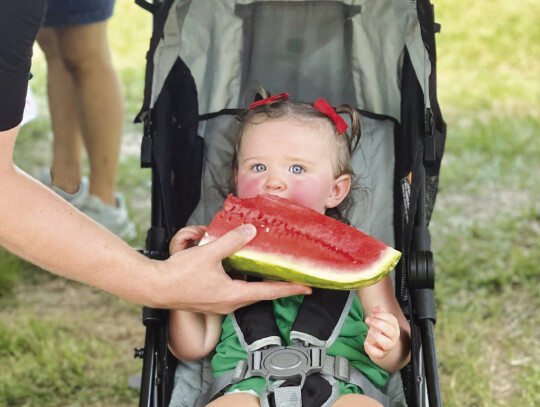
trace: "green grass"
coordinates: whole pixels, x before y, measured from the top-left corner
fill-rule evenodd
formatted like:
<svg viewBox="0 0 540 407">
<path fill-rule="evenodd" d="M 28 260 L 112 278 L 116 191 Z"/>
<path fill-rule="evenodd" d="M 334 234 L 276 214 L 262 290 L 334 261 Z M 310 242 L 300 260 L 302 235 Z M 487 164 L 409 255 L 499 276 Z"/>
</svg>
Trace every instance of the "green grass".
<svg viewBox="0 0 540 407">
<path fill-rule="evenodd" d="M 536 175 L 540 169 L 540 149 L 537 138 L 540 133 L 540 92 L 538 78 L 540 74 L 539 30 L 535 28 L 540 17 L 540 4 L 532 1 L 458 2 L 436 2 L 436 18 L 443 26 L 438 38 L 438 59 L 439 97 L 448 125 L 448 138 L 442 167 L 438 200 L 431 224 L 431 230 L 437 270 L 436 293 L 438 320 L 435 330 L 438 353 L 442 397 L 444 406 L 535 406 L 540 404 L 540 300 L 538 295 L 540 287 L 540 182 Z"/>
<path fill-rule="evenodd" d="M 439 92 L 442 101 L 460 110 L 489 110 L 495 113 L 501 109 L 511 113 L 528 112 L 537 116 L 540 105 L 540 84 L 538 80 L 540 47 L 540 32 L 537 27 L 540 16 L 540 7 L 535 0 L 520 0 L 509 2 L 495 0 L 487 3 L 458 1 L 449 2 L 435 1 L 435 12 L 436 20 L 443 25 L 437 39 Z"/>
<path fill-rule="evenodd" d="M 110 364 L 122 350 L 120 346 L 108 343 L 97 335 L 91 333 L 91 327 L 84 327 L 81 321 L 78 325 L 69 326 L 52 318 L 38 319 L 32 318 L 21 318 L 9 325 L 0 322 L 0 355 L 3 367 L 0 371 L 0 404 L 13 406 L 18 405 L 32 406 L 61 405 L 61 400 L 67 400 L 78 405 L 88 405 L 106 398 L 111 405 L 132 401 L 133 393 L 126 385 L 128 379 L 126 367 L 119 364 Z M 80 339 L 82 333 L 86 333 L 84 341 Z"/>
<path fill-rule="evenodd" d="M 443 163 L 444 167 L 441 175 L 442 187 L 450 193 L 458 192 L 472 194 L 486 187 L 510 189 L 531 190 L 538 186 L 538 179 L 532 176 L 524 175 L 528 173 L 532 174 L 540 169 L 540 144 L 537 139 L 540 125 L 540 118 L 527 115 L 521 117 L 512 115 L 507 112 L 501 112 L 488 118 L 471 117 L 470 119 L 458 119 L 454 125 L 450 124 L 448 134 L 447 148 Z"/>
<path fill-rule="evenodd" d="M 5 252 L 0 252 L 0 270 L 2 271 L 0 274 L 0 298 L 6 297 L 11 293 L 13 289 L 18 283 L 20 279 L 20 264 L 21 260 L 16 257 L 15 256 Z"/>
<path fill-rule="evenodd" d="M 448 137 L 441 173 L 440 188 L 430 228 L 437 271 L 436 296 L 438 319 L 435 330 L 443 405 L 447 407 L 470 406 L 540 406 L 540 183 L 538 175 L 540 171 L 540 29 L 540 2 L 533 0 L 470 2 L 459 0 L 452 2 L 435 1 L 435 15 L 443 30 L 437 36 L 439 99 L 448 127 Z M 131 359 L 132 347 L 141 346 L 143 337 L 138 308 L 94 290 L 52 276 L 0 250 L 0 405 L 19 406 L 92 406 L 137 405 L 137 395 L 127 387 L 128 376 L 139 371 L 140 363 Z M 110 41 L 116 67 L 123 83 L 126 100 L 126 134 L 119 172 L 119 187 L 127 196 L 130 211 L 138 227 L 139 235 L 131 244 L 142 247 L 149 216 L 149 171 L 139 169 L 137 149 L 139 142 L 140 126 L 130 124 L 142 102 L 145 58 L 150 30 L 150 16 L 127 0 L 118 0 L 114 17 L 110 23 Z M 41 116 L 23 129 L 17 142 L 16 162 L 32 175 L 49 164 L 51 136 L 46 112 L 44 62 L 37 50 L 33 71 L 32 88 L 37 95 Z"/>
<path fill-rule="evenodd" d="M 540 153 L 534 140 L 540 129 L 537 118 L 526 117 L 510 120 L 499 116 L 486 123 L 476 120 L 471 123 L 450 129 L 438 200 L 431 224 L 433 248 L 437 266 L 436 297 L 439 321 L 435 329 L 439 355 L 442 396 L 446 406 L 534 406 L 540 404 L 540 328 L 539 270 L 540 258 L 540 184 L 536 175 L 540 167 Z"/>
</svg>

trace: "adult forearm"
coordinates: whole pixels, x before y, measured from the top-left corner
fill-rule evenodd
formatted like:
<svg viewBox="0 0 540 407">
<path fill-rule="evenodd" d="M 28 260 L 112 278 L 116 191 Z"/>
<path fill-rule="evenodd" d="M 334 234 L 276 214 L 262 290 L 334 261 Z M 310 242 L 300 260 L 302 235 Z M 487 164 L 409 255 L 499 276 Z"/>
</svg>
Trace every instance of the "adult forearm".
<svg viewBox="0 0 540 407">
<path fill-rule="evenodd" d="M 249 225 L 235 229 L 217 240 L 202 247 L 194 247 L 175 254 L 165 261 L 152 261 L 138 253 L 117 237 L 90 219 L 13 165 L 12 155 L 18 127 L 0 133 L 0 239 L 0 244 L 16 254 L 54 273 L 100 288 L 127 300 L 157 308 L 181 309 L 206 313 L 228 313 L 237 308 L 257 301 L 310 293 L 309 288 L 289 283 L 250 283 L 230 279 L 223 270 L 222 259 L 239 250 L 255 236 L 256 229 Z"/>
<path fill-rule="evenodd" d="M 0 244 L 17 255 L 49 271 L 108 291 L 132 302 L 149 303 L 146 293 L 150 290 L 149 283 L 150 261 L 131 248 L 127 244 L 80 212 L 14 166 L 10 168 L 2 168 L 0 175 L 2 190 L 0 197 Z"/>
</svg>

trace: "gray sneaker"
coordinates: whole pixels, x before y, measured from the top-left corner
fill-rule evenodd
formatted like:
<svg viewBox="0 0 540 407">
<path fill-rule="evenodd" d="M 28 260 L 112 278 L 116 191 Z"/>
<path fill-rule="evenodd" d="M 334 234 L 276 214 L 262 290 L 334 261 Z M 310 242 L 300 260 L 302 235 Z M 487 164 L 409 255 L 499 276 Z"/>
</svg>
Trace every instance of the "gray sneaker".
<svg viewBox="0 0 540 407">
<path fill-rule="evenodd" d="M 78 208 L 87 215 L 102 225 L 121 238 L 127 240 L 135 238 L 137 235 L 136 229 L 134 224 L 129 217 L 124 197 L 122 194 L 117 192 L 115 195 L 117 206 L 115 207 L 106 204 L 98 197 L 89 193 L 86 198 Z"/>
<path fill-rule="evenodd" d="M 46 168 L 38 175 L 37 179 L 42 183 L 75 207 L 79 207 L 89 194 L 89 180 L 85 175 L 81 178 L 78 191 L 72 194 L 68 193 L 57 187 L 52 185 L 52 180 L 51 176 L 50 169 Z"/>
</svg>

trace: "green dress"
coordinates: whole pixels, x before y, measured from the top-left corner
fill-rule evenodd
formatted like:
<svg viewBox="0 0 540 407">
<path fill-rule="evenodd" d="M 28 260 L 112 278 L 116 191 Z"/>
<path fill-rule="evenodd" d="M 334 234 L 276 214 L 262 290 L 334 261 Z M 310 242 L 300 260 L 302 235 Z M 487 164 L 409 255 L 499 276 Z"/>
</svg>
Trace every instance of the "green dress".
<svg viewBox="0 0 540 407">
<path fill-rule="evenodd" d="M 358 296 L 354 297 L 349 313 L 338 337 L 332 346 L 328 349 L 327 354 L 334 356 L 345 356 L 351 364 L 369 378 L 376 387 L 380 388 L 388 381 L 389 374 L 370 360 L 365 352 L 363 344 L 367 335 L 368 328 L 364 321 L 363 311 Z M 235 368 L 238 361 L 247 359 L 247 354 L 241 345 L 233 325 L 231 316 L 227 315 L 222 325 L 222 333 L 220 342 L 216 348 L 216 353 L 212 360 L 215 378 Z M 294 296 L 273 300 L 274 311 L 284 344 L 290 345 L 289 334 L 300 305 L 304 296 Z M 240 382 L 230 387 L 227 392 L 237 390 L 241 391 L 254 390 L 259 396 L 266 385 L 265 378 L 253 377 Z M 363 394 L 362 390 L 357 386 L 339 381 L 340 395 L 352 393 Z"/>
</svg>

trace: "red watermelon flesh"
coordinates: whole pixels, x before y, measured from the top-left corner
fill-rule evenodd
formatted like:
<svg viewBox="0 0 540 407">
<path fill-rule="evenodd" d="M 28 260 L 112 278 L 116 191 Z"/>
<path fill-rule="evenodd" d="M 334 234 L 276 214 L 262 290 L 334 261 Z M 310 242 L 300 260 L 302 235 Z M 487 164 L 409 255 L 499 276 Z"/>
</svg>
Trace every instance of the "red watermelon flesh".
<svg viewBox="0 0 540 407">
<path fill-rule="evenodd" d="M 231 230 L 243 224 L 252 223 L 257 229 L 257 235 L 248 245 L 226 259 L 226 263 L 232 268 L 245 273 L 268 278 L 295 282 L 316 287 L 336 289 L 352 289 L 371 285 L 385 277 L 396 265 L 401 255 L 398 251 L 352 227 L 305 207 L 276 196 L 266 195 L 243 199 L 229 195 L 223 206 L 208 227 L 205 235 L 200 244 L 205 244 L 216 239 Z"/>
</svg>

